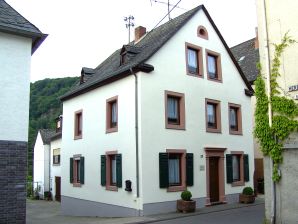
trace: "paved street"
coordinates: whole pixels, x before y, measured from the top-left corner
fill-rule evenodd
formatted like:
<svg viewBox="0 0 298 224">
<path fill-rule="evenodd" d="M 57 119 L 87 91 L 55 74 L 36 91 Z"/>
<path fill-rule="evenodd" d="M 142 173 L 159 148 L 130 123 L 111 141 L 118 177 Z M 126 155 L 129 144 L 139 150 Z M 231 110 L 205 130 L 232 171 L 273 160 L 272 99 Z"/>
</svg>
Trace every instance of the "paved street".
<svg viewBox="0 0 298 224">
<path fill-rule="evenodd" d="M 199 214 L 194 216 L 190 216 L 186 217 L 173 219 L 165 221 L 153 222 L 155 224 L 199 224 L 197 223 L 204 224 L 219 224 L 217 223 L 226 224 L 262 224 L 264 217 L 264 204 L 260 204 L 258 205 L 228 210 L 203 214 Z"/>
</svg>

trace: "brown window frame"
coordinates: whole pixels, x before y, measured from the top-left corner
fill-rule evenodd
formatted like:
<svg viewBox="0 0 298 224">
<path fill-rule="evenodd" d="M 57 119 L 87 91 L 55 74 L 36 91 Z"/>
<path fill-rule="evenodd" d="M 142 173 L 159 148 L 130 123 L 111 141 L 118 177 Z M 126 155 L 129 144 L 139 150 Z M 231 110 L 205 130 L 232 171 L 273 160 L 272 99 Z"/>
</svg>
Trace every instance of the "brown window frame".
<svg viewBox="0 0 298 224">
<path fill-rule="evenodd" d="M 106 133 L 118 132 L 118 125 L 119 121 L 118 116 L 118 96 L 115 96 L 106 100 Z M 112 106 L 115 102 L 116 104 L 116 115 L 117 123 L 114 127 L 112 124 Z"/>
<path fill-rule="evenodd" d="M 206 132 L 215 133 L 221 133 L 221 110 L 220 101 L 206 98 L 205 101 L 205 110 L 206 128 Z M 216 105 L 215 106 L 215 110 L 216 128 L 209 127 L 208 124 L 208 113 L 207 108 L 208 104 Z"/>
<path fill-rule="evenodd" d="M 208 34 L 207 29 L 203 26 L 199 26 L 197 29 L 197 36 L 204 39 L 208 40 L 209 38 L 208 39 Z"/>
<path fill-rule="evenodd" d="M 165 151 L 169 154 L 169 158 L 171 154 L 174 155 L 179 155 L 180 157 L 180 162 L 179 166 L 180 172 L 180 184 L 178 185 L 169 185 L 168 189 L 167 187 L 167 192 L 175 192 L 182 191 L 186 190 L 186 150 L 182 149 L 168 149 Z"/>
<path fill-rule="evenodd" d="M 165 90 L 165 127 L 166 129 L 170 129 L 185 130 L 185 96 L 183 93 L 179 93 Z M 179 119 L 178 117 L 179 122 L 178 124 L 170 123 L 168 119 L 168 98 L 170 97 L 177 98 L 179 106 L 178 107 L 178 113 Z"/>
<path fill-rule="evenodd" d="M 185 49 L 186 67 L 186 74 L 191 76 L 203 78 L 204 74 L 203 73 L 203 53 L 202 47 L 196 46 L 198 45 L 191 44 L 186 42 L 185 45 Z M 190 72 L 188 68 L 188 49 L 190 49 L 196 51 L 197 58 L 198 72 L 196 73 Z"/>
<path fill-rule="evenodd" d="M 81 139 L 82 139 L 83 125 L 83 110 L 79 110 L 75 112 L 74 117 L 74 140 Z"/>
<path fill-rule="evenodd" d="M 238 156 L 239 158 L 239 173 L 240 177 L 239 180 L 235 181 L 233 181 L 231 186 L 234 187 L 239 186 L 243 186 L 245 185 L 244 176 L 244 152 L 242 151 L 231 151 L 231 155 L 234 156 Z M 234 169 L 233 170 L 234 172 Z"/>
<path fill-rule="evenodd" d="M 206 65 L 207 75 L 207 79 L 213 81 L 218 82 L 222 82 L 222 74 L 221 59 L 221 55 L 218 53 L 207 49 L 205 50 L 206 54 Z M 208 57 L 209 55 L 215 57 L 216 61 L 216 76 L 218 77 L 214 78 L 210 78 L 210 75 L 208 69 Z"/>
<path fill-rule="evenodd" d="M 106 154 L 106 190 L 114 191 L 118 191 L 118 188 L 116 183 L 112 183 L 112 159 L 115 158 L 116 160 L 116 156 L 118 153 L 118 151 L 107 151 Z M 117 174 L 116 177 L 117 179 Z"/>
<path fill-rule="evenodd" d="M 76 187 L 81 187 L 80 178 L 78 178 L 80 174 L 80 166 L 77 165 L 81 162 L 80 161 L 81 155 L 80 154 L 78 155 L 74 155 L 73 158 L 73 186 Z"/>
<path fill-rule="evenodd" d="M 233 135 L 242 135 L 242 118 L 241 105 L 232 103 L 229 103 L 228 106 L 229 114 L 228 112 L 229 116 L 229 133 Z M 236 109 L 237 123 L 237 130 L 233 130 L 231 127 L 231 123 L 230 116 L 231 108 Z"/>
</svg>

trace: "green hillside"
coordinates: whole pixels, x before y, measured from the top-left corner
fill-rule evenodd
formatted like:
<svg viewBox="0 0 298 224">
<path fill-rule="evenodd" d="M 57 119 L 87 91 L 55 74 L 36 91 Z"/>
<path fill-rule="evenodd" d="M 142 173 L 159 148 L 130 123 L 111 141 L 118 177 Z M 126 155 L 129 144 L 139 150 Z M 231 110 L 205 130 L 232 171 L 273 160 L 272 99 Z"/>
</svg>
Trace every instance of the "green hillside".
<svg viewBox="0 0 298 224">
<path fill-rule="evenodd" d="M 46 79 L 34 82 L 30 84 L 30 111 L 29 128 L 28 151 L 28 171 L 30 176 L 32 173 L 32 159 L 33 149 L 38 130 L 39 129 L 55 128 L 55 120 L 62 112 L 62 106 L 59 97 L 68 91 L 79 79 L 78 77 L 65 77 L 67 78 Z"/>
</svg>

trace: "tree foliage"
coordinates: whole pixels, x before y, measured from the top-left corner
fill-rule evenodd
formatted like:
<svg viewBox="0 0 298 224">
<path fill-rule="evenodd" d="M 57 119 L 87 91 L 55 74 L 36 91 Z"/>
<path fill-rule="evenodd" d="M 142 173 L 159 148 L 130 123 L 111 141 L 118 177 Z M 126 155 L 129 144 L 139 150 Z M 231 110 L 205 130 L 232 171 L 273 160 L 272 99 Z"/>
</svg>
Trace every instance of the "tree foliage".
<svg viewBox="0 0 298 224">
<path fill-rule="evenodd" d="M 273 181 L 279 181 L 281 177 L 278 171 L 279 164 L 282 163 L 283 158 L 282 153 L 284 141 L 288 138 L 291 133 L 298 130 L 298 123 L 297 119 L 298 113 L 298 106 L 293 100 L 281 95 L 281 89 L 276 79 L 281 76 L 279 71 L 281 64 L 280 57 L 287 47 L 296 42 L 296 41 L 290 38 L 287 33 L 286 33 L 280 44 L 274 44 L 274 56 L 271 68 L 270 85 L 270 89 L 271 95 L 267 97 L 265 83 L 261 73 L 261 65 L 260 68 L 260 74 L 255 82 L 255 92 L 257 103 L 256 102 L 255 119 L 255 124 L 254 135 L 258 140 L 263 154 L 271 157 L 274 165 L 273 170 Z M 272 126 L 269 125 L 269 117 L 268 113 L 269 103 L 271 104 L 272 110 Z"/>
</svg>

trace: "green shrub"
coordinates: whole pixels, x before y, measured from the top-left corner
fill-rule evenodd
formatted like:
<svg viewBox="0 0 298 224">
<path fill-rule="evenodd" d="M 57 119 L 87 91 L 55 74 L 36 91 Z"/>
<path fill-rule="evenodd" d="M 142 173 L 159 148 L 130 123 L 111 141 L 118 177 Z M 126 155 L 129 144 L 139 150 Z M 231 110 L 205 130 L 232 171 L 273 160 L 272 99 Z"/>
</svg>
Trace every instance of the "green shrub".
<svg viewBox="0 0 298 224">
<path fill-rule="evenodd" d="M 182 192 L 181 195 L 181 199 L 185 201 L 191 201 L 191 199 L 192 195 L 190 191 L 186 190 Z"/>
<path fill-rule="evenodd" d="M 253 195 L 254 193 L 253 189 L 250 187 L 245 187 L 242 192 L 242 194 L 247 195 Z"/>
</svg>

